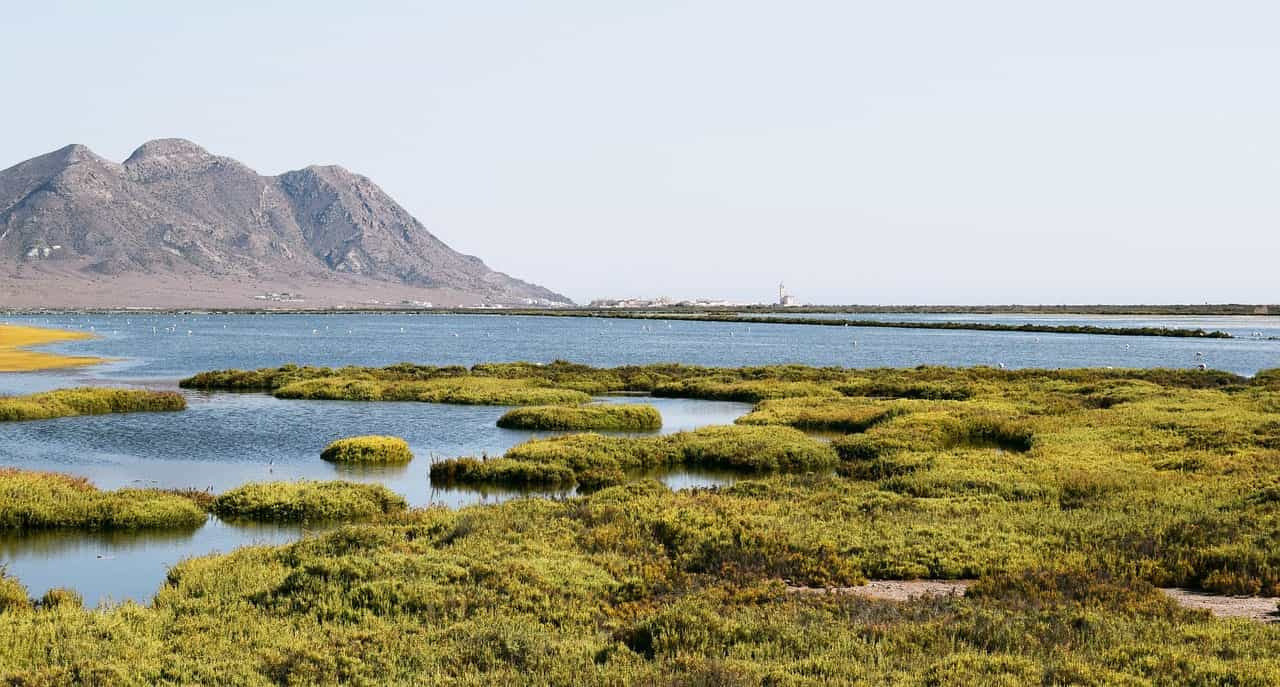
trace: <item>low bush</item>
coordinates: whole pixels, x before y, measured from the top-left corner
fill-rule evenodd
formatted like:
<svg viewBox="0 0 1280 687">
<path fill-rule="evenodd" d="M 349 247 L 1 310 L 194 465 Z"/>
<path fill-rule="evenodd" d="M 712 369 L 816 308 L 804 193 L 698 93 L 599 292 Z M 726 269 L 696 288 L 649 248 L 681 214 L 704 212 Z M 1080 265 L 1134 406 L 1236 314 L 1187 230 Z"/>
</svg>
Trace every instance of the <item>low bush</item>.
<svg viewBox="0 0 1280 687">
<path fill-rule="evenodd" d="M 0 421 L 30 421 L 74 416 L 119 413 L 179 411 L 187 408 L 185 399 L 180 393 L 144 390 L 95 387 L 85 387 L 51 391 L 24 396 L 0 397 Z"/>
<path fill-rule="evenodd" d="M 38 601 L 38 605 L 41 609 L 70 608 L 83 608 L 83 598 L 79 593 L 74 590 L 65 588 L 51 588 L 44 593 Z"/>
<path fill-rule="evenodd" d="M 328 445 L 322 452 L 321 458 L 331 462 L 372 464 L 402 464 L 411 461 L 414 457 L 406 441 L 398 437 L 384 436 L 360 436 L 336 440 Z"/>
<path fill-rule="evenodd" d="M 654 406 L 635 404 L 593 404 L 582 406 L 572 406 L 558 405 L 517 408 L 507 412 L 497 422 L 497 426 L 504 428 L 540 431 L 591 430 L 606 431 L 651 431 L 660 429 L 662 425 L 662 416 Z"/>
<path fill-rule="evenodd" d="M 835 389 L 815 382 L 806 381 L 744 380 L 730 380 L 714 377 L 683 380 L 658 384 L 652 390 L 653 396 L 748 402 L 753 403 L 768 399 L 800 397 L 835 397 L 841 395 Z"/>
<path fill-rule="evenodd" d="M 573 471 L 566 466 L 550 463 L 541 463 L 505 458 L 483 458 L 462 457 L 443 460 L 432 464 L 430 472 L 432 483 L 441 485 L 460 484 L 489 484 L 522 488 L 535 487 L 573 487 L 577 482 Z"/>
<path fill-rule="evenodd" d="M 286 522 L 309 521 L 328 521 L 362 519 L 403 511 L 408 506 L 403 498 L 381 485 L 356 483 L 345 481 L 300 481 L 285 482 L 250 483 L 221 494 L 213 501 L 212 511 L 222 518 Z"/>
<path fill-rule="evenodd" d="M 668 449 L 675 457 L 667 462 L 714 468 L 725 468 L 757 472 L 818 470 L 832 467 L 838 460 L 838 456 L 828 444 L 808 436 L 798 430 L 782 427 L 708 427 L 663 437 Z"/>
<path fill-rule="evenodd" d="M 618 437 L 593 434 L 578 434 L 531 440 L 507 450 L 503 461 L 463 459 L 438 463 L 440 474 L 457 483 L 501 483 L 508 479 L 518 480 L 526 476 L 540 478 L 542 484 L 562 484 L 565 473 L 572 477 L 571 482 L 592 490 L 617 484 L 626 480 L 626 473 L 680 465 L 756 472 L 821 470 L 832 467 L 839 458 L 830 446 L 795 429 L 782 427 L 726 426 L 705 428 L 658 437 Z M 532 466 L 553 466 L 555 471 L 539 472 Z"/>
<path fill-rule="evenodd" d="M 206 512 L 192 498 L 157 490 L 125 489 L 106 492 L 99 490 L 83 478 L 60 474 L 0 468 L 0 530 L 24 530 L 70 528 L 94 530 L 173 529 L 195 528 L 206 521 Z"/>
<path fill-rule="evenodd" d="M 17 580 L 7 575 L 4 568 L 0 565 L 0 616 L 6 613 L 30 610 L 32 605 L 26 588 Z"/>
<path fill-rule="evenodd" d="M 757 404 L 750 413 L 736 420 L 737 424 L 758 425 L 786 425 L 804 430 L 849 433 L 861 433 L 880 423 L 907 412 L 906 407 L 864 401 L 859 399 L 847 399 L 823 397 L 802 397 L 762 401 Z"/>
<path fill-rule="evenodd" d="M 342 377 L 332 377 L 293 382 L 277 388 L 274 393 L 277 397 L 287 399 L 320 400 L 425 402 L 474 405 L 529 405 L 585 403 L 591 399 L 585 392 L 540 386 L 530 381 L 475 377 L 450 377 L 421 381 L 388 381 Z"/>
<path fill-rule="evenodd" d="M 835 389 L 846 396 L 903 399 L 938 400 L 967 400 L 973 397 L 974 390 L 967 384 L 948 384 L 925 382 L 906 382 L 891 380 L 858 380 L 852 383 L 836 385 Z"/>
</svg>

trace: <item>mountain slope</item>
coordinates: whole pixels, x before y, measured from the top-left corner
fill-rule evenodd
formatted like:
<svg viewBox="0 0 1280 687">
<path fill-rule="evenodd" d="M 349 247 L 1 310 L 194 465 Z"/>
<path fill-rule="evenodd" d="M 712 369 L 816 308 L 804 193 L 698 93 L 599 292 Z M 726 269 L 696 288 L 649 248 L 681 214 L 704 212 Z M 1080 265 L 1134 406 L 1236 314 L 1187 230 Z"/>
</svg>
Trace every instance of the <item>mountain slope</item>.
<svg viewBox="0 0 1280 687">
<path fill-rule="evenodd" d="M 527 304 L 568 303 L 567 297 L 489 269 L 480 259 L 453 251 L 369 179 L 335 166 L 314 166 L 273 177 L 262 176 L 234 159 L 214 155 L 185 139 L 160 139 L 143 144 L 121 164 L 109 161 L 75 144 L 0 171 L 0 305 L 49 307 L 123 305 L 250 306 L 266 292 L 300 292 L 306 304 L 322 306 L 367 303 L 432 302 L 442 305 L 494 303 Z"/>
</svg>

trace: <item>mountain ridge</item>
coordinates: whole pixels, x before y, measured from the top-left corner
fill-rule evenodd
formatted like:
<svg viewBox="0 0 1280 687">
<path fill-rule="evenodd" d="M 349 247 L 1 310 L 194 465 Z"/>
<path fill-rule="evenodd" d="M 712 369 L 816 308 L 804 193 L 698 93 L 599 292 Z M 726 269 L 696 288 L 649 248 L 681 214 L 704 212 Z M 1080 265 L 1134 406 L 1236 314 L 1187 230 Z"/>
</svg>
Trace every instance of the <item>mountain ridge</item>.
<svg viewBox="0 0 1280 687">
<path fill-rule="evenodd" d="M 317 305 L 369 304 L 368 292 L 411 303 L 553 305 L 572 303 L 559 293 L 490 269 L 481 259 L 454 251 L 368 178 L 336 165 L 313 165 L 267 177 L 232 158 L 216 155 L 187 139 L 165 138 L 143 142 L 122 164 L 101 157 L 82 144 L 71 144 L 0 171 L 0 304 L 77 307 L 58 295 L 91 284 L 111 292 L 113 279 L 130 291 L 117 293 L 118 305 L 176 304 L 172 284 L 185 278 L 218 294 L 211 284 L 224 281 L 227 287 L 214 303 L 185 302 L 189 305 L 228 305 L 256 298 L 274 289 L 301 290 L 305 299 Z M 147 288 L 145 276 L 156 277 L 158 294 Z"/>
</svg>

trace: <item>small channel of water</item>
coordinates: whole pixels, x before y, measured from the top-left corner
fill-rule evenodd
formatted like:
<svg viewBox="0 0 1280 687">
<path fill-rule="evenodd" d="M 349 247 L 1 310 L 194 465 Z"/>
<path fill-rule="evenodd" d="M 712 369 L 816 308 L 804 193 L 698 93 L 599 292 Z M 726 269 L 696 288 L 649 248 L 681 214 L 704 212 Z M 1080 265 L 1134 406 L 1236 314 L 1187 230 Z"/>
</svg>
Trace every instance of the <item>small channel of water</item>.
<svg viewBox="0 0 1280 687">
<path fill-rule="evenodd" d="M 255 480 L 340 479 L 381 483 L 405 496 L 412 506 L 441 505 L 454 508 L 532 495 L 565 495 L 502 489 L 434 488 L 428 473 L 432 460 L 462 455 L 497 454 L 538 434 L 495 427 L 505 407 L 404 403 L 374 403 L 280 400 L 264 394 L 192 394 L 186 412 L 85 417 L 7 424 L 0 438 L 0 465 L 83 475 L 105 490 L 123 487 L 198 488 L 220 492 Z M 280 544 L 299 538 L 301 527 L 234 524 L 213 518 L 194 532 L 97 533 L 55 532 L 0 534 L 0 563 L 36 596 L 55 586 L 79 590 L 87 605 L 128 600 L 147 603 L 163 582 L 168 568 L 183 559 L 258 544 Z M 408 466 L 356 467 L 329 464 L 318 457 L 322 448 L 333 439 L 354 434 L 388 434 L 405 437 L 417 457 Z M 626 396 L 599 399 L 611 403 L 651 403 L 663 414 L 665 433 L 730 423 L 750 409 L 750 404 Z M 733 474 L 685 470 L 654 475 L 674 489 L 730 483 Z"/>
</svg>

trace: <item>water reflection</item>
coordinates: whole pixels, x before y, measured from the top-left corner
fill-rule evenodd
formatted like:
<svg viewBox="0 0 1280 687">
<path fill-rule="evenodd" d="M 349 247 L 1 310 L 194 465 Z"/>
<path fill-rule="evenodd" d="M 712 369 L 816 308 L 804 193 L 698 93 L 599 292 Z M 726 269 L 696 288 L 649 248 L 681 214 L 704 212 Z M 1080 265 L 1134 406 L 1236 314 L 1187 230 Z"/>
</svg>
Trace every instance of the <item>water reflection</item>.
<svg viewBox="0 0 1280 687">
<path fill-rule="evenodd" d="M 301 533 L 300 527 L 262 524 L 233 525 L 212 518 L 196 531 L 163 531 L 88 533 L 77 531 L 49 531 L 0 534 L 0 561 L 8 573 L 26 585 L 30 594 L 37 597 L 53 587 L 67 587 L 79 591 L 88 606 L 128 600 L 144 603 L 150 600 L 163 583 L 170 567 L 186 558 L 260 544 L 280 544 L 297 539 Z"/>
<path fill-rule="evenodd" d="M 190 409 L 182 413 L 79 417 L 6 425 L 0 439 L 0 465 L 84 475 L 104 490 L 125 487 L 197 488 L 220 492 L 253 480 L 340 479 L 381 483 L 405 496 L 412 506 L 443 506 L 454 508 L 531 496 L 566 499 L 575 491 L 534 491 L 492 487 L 432 487 L 428 471 L 433 460 L 462 455 L 501 455 L 508 447 L 542 434 L 496 428 L 496 420 L 507 408 L 413 403 L 360 403 L 280 400 L 264 394 L 189 394 Z M 36 596 L 53 587 L 74 587 L 91 606 L 106 601 L 149 601 L 164 580 L 169 567 L 183 559 L 250 545 L 286 543 L 302 535 L 299 527 L 226 522 L 212 518 L 198 530 L 133 533 L 42 532 L 0 535 L 0 562 Z M 407 438 L 417 458 L 407 465 L 371 466 L 327 463 L 318 456 L 328 441 L 357 433 L 390 434 Z M 664 417 L 664 434 L 713 424 L 728 424 L 750 409 L 749 404 L 627 396 L 601 399 L 613 403 L 653 403 Z M 729 477 L 699 471 L 652 474 L 674 488 L 723 484 Z"/>
</svg>

